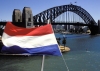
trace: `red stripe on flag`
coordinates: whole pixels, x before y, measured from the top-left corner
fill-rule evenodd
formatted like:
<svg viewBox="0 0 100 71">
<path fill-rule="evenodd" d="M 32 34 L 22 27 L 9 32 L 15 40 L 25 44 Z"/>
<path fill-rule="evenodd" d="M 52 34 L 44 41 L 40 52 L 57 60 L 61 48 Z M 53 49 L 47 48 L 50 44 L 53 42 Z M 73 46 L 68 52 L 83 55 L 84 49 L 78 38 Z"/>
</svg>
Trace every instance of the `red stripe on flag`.
<svg viewBox="0 0 100 71">
<path fill-rule="evenodd" d="M 39 36 L 53 33 L 53 31 L 50 24 L 48 24 L 44 26 L 32 28 L 23 28 L 15 26 L 10 22 L 7 22 L 7 23 L 4 30 L 5 33 L 11 36 Z"/>
</svg>

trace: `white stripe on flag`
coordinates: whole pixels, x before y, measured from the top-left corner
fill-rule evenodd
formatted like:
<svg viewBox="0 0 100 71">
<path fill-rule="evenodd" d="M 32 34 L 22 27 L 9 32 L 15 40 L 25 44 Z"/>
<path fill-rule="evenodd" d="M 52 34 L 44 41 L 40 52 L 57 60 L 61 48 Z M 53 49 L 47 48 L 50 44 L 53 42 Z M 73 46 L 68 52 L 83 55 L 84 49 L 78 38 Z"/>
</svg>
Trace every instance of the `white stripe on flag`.
<svg viewBox="0 0 100 71">
<path fill-rule="evenodd" d="M 50 45 L 57 44 L 57 41 L 56 41 L 54 33 L 46 35 L 40 36 L 24 36 L 20 37 L 16 36 L 10 36 L 5 33 L 3 33 L 3 35 L 2 40 L 5 46 L 8 47 L 15 45 L 19 46 L 23 48 L 33 48 L 37 47 L 46 46 Z M 49 38 L 48 39 L 48 37 L 49 37 Z"/>
</svg>

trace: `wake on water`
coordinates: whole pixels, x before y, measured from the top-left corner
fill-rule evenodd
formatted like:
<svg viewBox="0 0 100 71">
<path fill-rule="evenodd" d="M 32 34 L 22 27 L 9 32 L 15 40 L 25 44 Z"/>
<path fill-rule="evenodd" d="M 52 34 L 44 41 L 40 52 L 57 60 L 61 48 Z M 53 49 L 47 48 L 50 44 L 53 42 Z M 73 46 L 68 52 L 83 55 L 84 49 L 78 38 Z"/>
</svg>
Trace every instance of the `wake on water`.
<svg viewBox="0 0 100 71">
<path fill-rule="evenodd" d="M 91 51 L 88 51 L 86 48 L 86 52 L 89 52 Z"/>
</svg>

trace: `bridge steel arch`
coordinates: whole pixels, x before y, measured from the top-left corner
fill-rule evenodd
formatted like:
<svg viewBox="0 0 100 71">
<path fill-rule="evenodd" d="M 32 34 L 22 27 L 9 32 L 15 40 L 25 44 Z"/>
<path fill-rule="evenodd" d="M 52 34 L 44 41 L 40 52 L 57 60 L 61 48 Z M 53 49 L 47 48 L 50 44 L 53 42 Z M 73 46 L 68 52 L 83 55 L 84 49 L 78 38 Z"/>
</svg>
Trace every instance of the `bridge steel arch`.
<svg viewBox="0 0 100 71">
<path fill-rule="evenodd" d="M 68 5 L 65 5 L 53 7 L 42 12 L 34 16 L 33 15 L 34 22 L 37 22 L 35 23 L 40 22 L 38 23 L 43 22 L 44 23 L 45 21 L 45 24 L 48 19 L 52 20 L 50 21 L 53 22 L 55 18 L 56 18 L 63 13 L 69 11 L 73 12 L 80 16 L 84 21 L 86 24 L 91 24 L 92 21 L 92 25 L 97 25 L 97 24 L 90 14 L 85 10 L 82 8 L 82 7 L 71 4 Z"/>
</svg>

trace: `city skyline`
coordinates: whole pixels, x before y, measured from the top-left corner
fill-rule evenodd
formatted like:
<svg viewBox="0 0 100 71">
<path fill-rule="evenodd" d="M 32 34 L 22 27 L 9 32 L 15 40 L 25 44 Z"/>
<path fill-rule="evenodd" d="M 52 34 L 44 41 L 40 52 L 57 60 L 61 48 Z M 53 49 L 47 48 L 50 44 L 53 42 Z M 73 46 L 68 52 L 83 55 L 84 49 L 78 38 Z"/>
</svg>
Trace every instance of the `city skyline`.
<svg viewBox="0 0 100 71">
<path fill-rule="evenodd" d="M 45 0 L 41 1 L 43 0 L 15 0 L 17 1 L 13 0 L 8 0 L 10 1 L 6 0 L 1 0 L 0 4 L 1 6 L 0 7 L 1 11 L 0 16 L 0 20 L 3 20 L 12 21 L 12 14 L 14 9 L 20 9 L 22 11 L 24 7 L 30 7 L 32 11 L 33 15 L 33 16 L 47 9 L 57 6 L 63 5 L 67 5 L 71 3 L 75 5 L 76 5 L 80 6 L 84 9 L 93 17 L 96 22 L 99 20 L 99 11 L 100 9 L 98 8 L 100 1 L 98 0 L 97 1 L 93 0 L 92 1 L 88 0 L 87 1 L 81 0 L 66 0 L 68 1 L 64 0 L 47 0 L 49 1 Z"/>
</svg>

